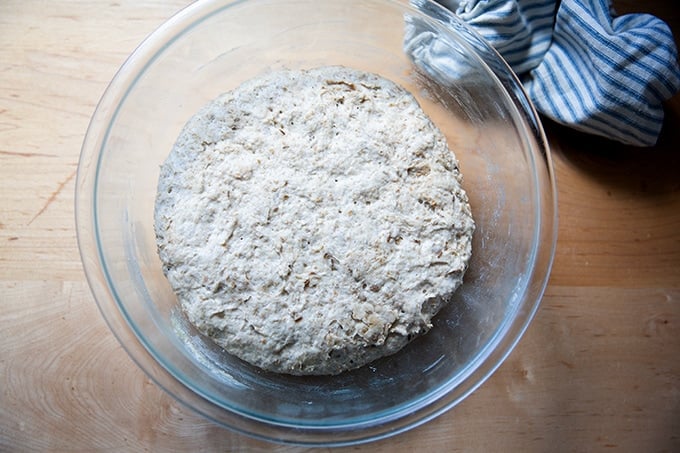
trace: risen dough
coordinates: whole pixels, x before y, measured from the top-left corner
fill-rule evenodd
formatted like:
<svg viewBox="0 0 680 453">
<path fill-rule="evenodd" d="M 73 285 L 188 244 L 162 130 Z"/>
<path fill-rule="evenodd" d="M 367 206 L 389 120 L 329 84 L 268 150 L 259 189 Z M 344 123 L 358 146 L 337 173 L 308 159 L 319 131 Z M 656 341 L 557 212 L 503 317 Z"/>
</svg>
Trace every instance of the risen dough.
<svg viewBox="0 0 680 453">
<path fill-rule="evenodd" d="M 474 225 L 454 154 L 448 148 L 444 137 L 405 89 L 375 75 L 340 67 L 327 67 L 304 71 L 276 71 L 247 82 L 210 103 L 187 123 L 161 170 L 155 213 L 155 224 L 159 253 L 168 279 L 191 323 L 229 352 L 263 369 L 290 374 L 335 374 L 397 351 L 413 338 L 431 328 L 431 319 L 461 283 L 470 255 Z"/>
</svg>

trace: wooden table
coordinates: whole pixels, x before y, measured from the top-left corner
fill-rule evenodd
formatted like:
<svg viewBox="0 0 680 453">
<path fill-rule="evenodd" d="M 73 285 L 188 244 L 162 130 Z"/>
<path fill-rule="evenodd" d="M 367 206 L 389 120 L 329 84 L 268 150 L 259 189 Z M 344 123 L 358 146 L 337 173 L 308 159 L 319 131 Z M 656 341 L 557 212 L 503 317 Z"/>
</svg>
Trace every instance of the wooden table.
<svg viewBox="0 0 680 453">
<path fill-rule="evenodd" d="M 298 450 L 252 440 L 219 428 L 171 400 L 135 366 L 107 328 L 93 300 L 81 267 L 74 228 L 73 193 L 80 148 L 91 113 L 108 82 L 125 58 L 144 37 L 188 0 L 63 1 L 5 0 L 0 3 L 0 451 L 183 450 Z M 396 452 L 401 451 L 564 451 L 618 450 L 627 451 L 680 451 L 680 96 L 667 104 L 667 122 L 658 146 L 648 149 L 636 149 L 578 134 L 552 124 L 546 125 L 553 153 L 559 196 L 560 227 L 554 268 L 541 308 L 528 331 L 510 357 L 482 387 L 453 410 L 423 426 L 395 438 L 347 450 Z M 680 34 L 680 18 L 672 0 L 640 3 L 617 1 L 620 12 L 643 8 L 664 18 Z"/>
</svg>

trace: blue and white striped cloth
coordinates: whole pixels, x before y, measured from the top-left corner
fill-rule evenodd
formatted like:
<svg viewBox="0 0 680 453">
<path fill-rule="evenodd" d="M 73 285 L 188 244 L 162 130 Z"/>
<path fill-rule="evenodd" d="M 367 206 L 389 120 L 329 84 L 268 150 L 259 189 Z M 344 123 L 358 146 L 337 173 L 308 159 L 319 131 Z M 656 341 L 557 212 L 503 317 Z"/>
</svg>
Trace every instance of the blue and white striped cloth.
<svg viewBox="0 0 680 453">
<path fill-rule="evenodd" d="M 441 5 L 449 9 L 478 32 L 499 52 L 518 75 L 532 101 L 540 113 L 558 122 L 588 133 L 599 135 L 637 146 L 650 146 L 656 144 L 663 122 L 663 102 L 680 91 L 680 73 L 677 51 L 670 29 L 662 20 L 647 14 L 629 14 L 617 17 L 609 0 L 437 0 Z M 444 55 L 420 51 L 431 58 L 449 58 Z"/>
</svg>

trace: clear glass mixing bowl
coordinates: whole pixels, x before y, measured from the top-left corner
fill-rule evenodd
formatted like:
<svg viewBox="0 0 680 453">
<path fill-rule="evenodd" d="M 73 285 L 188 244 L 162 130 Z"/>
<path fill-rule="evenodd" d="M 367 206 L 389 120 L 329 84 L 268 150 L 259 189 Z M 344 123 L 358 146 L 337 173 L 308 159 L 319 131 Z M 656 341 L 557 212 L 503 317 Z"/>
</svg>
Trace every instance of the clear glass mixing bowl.
<svg viewBox="0 0 680 453">
<path fill-rule="evenodd" d="M 160 386 L 178 400 L 221 425 L 259 438 L 299 444 L 349 444 L 389 436 L 423 423 L 455 405 L 474 390 L 502 363 L 527 327 L 538 306 L 548 278 L 556 239 L 556 199 L 550 159 L 540 123 L 519 83 L 497 53 L 446 10 L 428 1 L 364 0 L 214 0 L 194 3 L 159 28 L 131 55 L 110 84 L 94 114 L 83 145 L 76 190 L 77 232 L 85 271 L 99 307 L 114 334 L 137 364 Z M 380 74 L 408 89 L 443 132 L 458 157 L 477 226 L 469 269 L 454 301 L 435 318 L 433 329 L 398 353 L 357 370 L 331 377 L 294 377 L 263 372 L 223 352 L 192 330 L 177 308 L 177 301 L 161 270 L 153 229 L 153 207 L 160 163 L 165 159 L 184 123 L 209 100 L 266 70 L 308 68 L 325 65 L 343 65 Z"/>
</svg>

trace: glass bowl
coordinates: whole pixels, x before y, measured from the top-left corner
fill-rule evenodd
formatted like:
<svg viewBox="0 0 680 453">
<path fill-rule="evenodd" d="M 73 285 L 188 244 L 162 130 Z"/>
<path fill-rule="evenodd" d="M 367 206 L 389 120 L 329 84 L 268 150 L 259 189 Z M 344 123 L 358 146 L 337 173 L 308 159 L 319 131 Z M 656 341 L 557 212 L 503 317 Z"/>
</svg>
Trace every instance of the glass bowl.
<svg viewBox="0 0 680 453">
<path fill-rule="evenodd" d="M 123 65 L 104 94 L 94 114 L 83 145 L 76 187 L 77 231 L 82 260 L 94 296 L 111 330 L 136 363 L 161 387 L 179 401 L 222 426 L 256 437 L 280 442 L 311 445 L 343 445 L 387 437 L 423 423 L 457 404 L 492 374 L 516 344 L 537 310 L 550 271 L 556 239 L 556 201 L 553 175 L 547 144 L 538 118 L 515 76 L 499 56 L 477 35 L 448 11 L 429 1 L 364 0 L 199 1 L 180 12 L 148 37 Z M 433 329 L 396 354 L 350 372 L 328 377 L 297 377 L 263 372 L 221 351 L 187 325 L 163 272 L 156 250 L 153 222 L 153 210 L 159 169 L 185 122 L 207 102 L 262 72 L 280 68 L 298 69 L 338 64 L 380 74 L 409 90 L 445 135 L 458 158 L 477 227 L 473 241 L 473 256 L 463 284 L 452 303 L 435 316 Z"/>
</svg>

